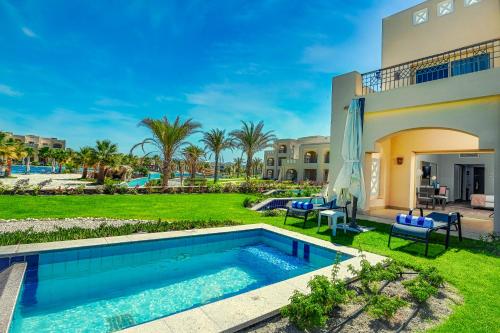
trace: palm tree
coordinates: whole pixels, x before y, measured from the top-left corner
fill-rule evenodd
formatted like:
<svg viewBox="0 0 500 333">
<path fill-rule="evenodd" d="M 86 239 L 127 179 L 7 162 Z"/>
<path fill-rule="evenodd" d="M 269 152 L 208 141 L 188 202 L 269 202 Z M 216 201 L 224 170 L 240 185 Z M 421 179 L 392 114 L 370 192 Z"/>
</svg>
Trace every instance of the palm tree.
<svg viewBox="0 0 500 333">
<path fill-rule="evenodd" d="M 26 174 L 28 174 L 30 173 L 31 159 L 34 155 L 34 148 L 32 147 L 25 147 L 26 159 L 25 165 L 26 167 Z"/>
<path fill-rule="evenodd" d="M 251 167 L 254 154 L 272 145 L 272 143 L 276 138 L 272 131 L 263 132 L 264 122 L 260 121 L 256 126 L 253 122 L 248 122 L 242 121 L 242 125 L 241 129 L 232 131 L 230 134 L 236 142 L 238 148 L 240 148 L 246 155 L 246 162 L 247 160 L 245 171 L 247 182 L 250 178 L 251 174 Z"/>
<path fill-rule="evenodd" d="M 96 146 L 94 149 L 95 159 L 97 163 L 99 171 L 98 170 L 97 184 L 104 184 L 106 174 L 108 167 L 113 166 L 116 162 L 116 158 L 118 150 L 118 145 L 114 144 L 109 140 L 96 140 Z"/>
<path fill-rule="evenodd" d="M 79 152 L 77 152 L 76 156 L 76 160 L 78 164 L 82 166 L 82 179 L 86 179 L 88 176 L 88 170 L 89 166 L 91 166 L 95 164 L 96 157 L 95 152 L 91 147 L 87 146 L 83 147 L 81 147 Z"/>
<path fill-rule="evenodd" d="M 243 158 L 242 157 L 238 157 L 233 160 L 233 170 L 236 175 L 237 178 L 239 178 L 242 170 L 242 166 L 244 162 Z"/>
<path fill-rule="evenodd" d="M 49 159 L 51 154 L 51 149 L 48 147 L 43 147 L 39 149 L 38 152 L 39 159 L 43 161 L 43 164 L 47 165 Z"/>
<path fill-rule="evenodd" d="M 53 152 L 52 156 L 54 161 L 57 162 L 58 166 L 58 172 L 59 174 L 63 171 L 62 170 L 63 165 L 69 161 L 71 156 L 71 152 L 60 149 L 54 149 Z"/>
<path fill-rule="evenodd" d="M 2 163 L 6 163 L 7 166 L 4 174 L 7 178 L 11 174 L 12 162 L 14 160 L 22 160 L 26 155 L 23 144 L 11 138 L 7 138 L 7 134 L 0 132 L 0 159 Z"/>
<path fill-rule="evenodd" d="M 201 160 L 205 155 L 204 149 L 198 146 L 194 145 L 189 145 L 183 149 L 182 154 L 188 170 L 190 174 L 191 185 L 194 185 L 195 176 L 201 164 Z"/>
<path fill-rule="evenodd" d="M 232 150 L 235 146 L 233 140 L 225 135 L 225 130 L 216 129 L 212 129 L 211 131 L 205 132 L 201 141 L 205 146 L 206 149 L 210 151 L 214 154 L 215 161 L 214 166 L 214 183 L 216 183 L 218 179 L 219 167 L 219 162 L 221 155 L 222 151 L 228 149 Z"/>
<path fill-rule="evenodd" d="M 263 161 L 261 158 L 257 157 L 255 157 L 252 161 L 253 176 L 255 177 L 261 172 L 263 165 Z"/>
<path fill-rule="evenodd" d="M 187 144 L 186 139 L 192 134 L 196 132 L 202 125 L 190 119 L 182 122 L 178 115 L 174 122 L 170 122 L 166 116 L 160 119 L 155 119 L 147 118 L 143 119 L 139 125 L 147 127 L 151 131 L 152 137 L 144 139 L 144 140 L 133 147 L 131 151 L 135 149 L 136 147 L 141 146 L 144 152 L 144 146 L 149 144 L 156 148 L 155 153 L 159 153 L 163 158 L 163 163 L 162 168 L 163 178 L 162 185 L 164 188 L 168 187 L 168 182 L 172 168 L 172 160 L 175 155 L 183 145 Z"/>
<path fill-rule="evenodd" d="M 178 158 L 174 158 L 173 161 L 173 163 L 179 174 L 181 187 L 182 186 L 184 177 L 184 170 L 185 164 L 183 159 Z"/>
</svg>

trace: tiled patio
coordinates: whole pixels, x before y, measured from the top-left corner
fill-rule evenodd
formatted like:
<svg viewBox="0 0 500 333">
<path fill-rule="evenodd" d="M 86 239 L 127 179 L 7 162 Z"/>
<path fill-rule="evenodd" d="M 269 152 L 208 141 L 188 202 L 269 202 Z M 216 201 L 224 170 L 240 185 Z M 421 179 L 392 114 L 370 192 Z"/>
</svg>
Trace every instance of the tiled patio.
<svg viewBox="0 0 500 333">
<path fill-rule="evenodd" d="M 482 235 L 485 235 L 493 231 L 493 210 L 473 209 L 462 204 L 448 204 L 444 210 L 439 206 L 433 211 L 440 212 L 452 212 L 459 211 L 464 217 L 462 218 L 463 236 L 468 238 L 477 239 Z M 378 222 L 391 224 L 394 223 L 395 216 L 403 211 L 395 209 L 383 208 L 368 210 L 359 216 L 360 219 L 366 219 Z M 424 209 L 424 215 L 426 215 L 434 210 L 431 209 Z M 408 213 L 405 210 L 404 213 Z"/>
</svg>

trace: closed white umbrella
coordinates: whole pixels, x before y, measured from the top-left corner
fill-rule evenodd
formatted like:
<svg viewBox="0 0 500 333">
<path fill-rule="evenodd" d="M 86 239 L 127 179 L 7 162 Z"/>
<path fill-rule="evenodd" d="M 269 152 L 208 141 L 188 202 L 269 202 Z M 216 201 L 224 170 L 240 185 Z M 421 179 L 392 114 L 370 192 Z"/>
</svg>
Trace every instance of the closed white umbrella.
<svg viewBox="0 0 500 333">
<path fill-rule="evenodd" d="M 349 200 L 353 200 L 353 205 L 362 208 L 364 208 L 366 193 L 361 161 L 362 149 L 362 119 L 360 101 L 359 99 L 353 99 L 349 107 L 347 116 L 342 149 L 343 166 L 335 182 L 333 188 L 338 197 L 337 201 L 339 205 L 344 205 Z M 350 229 L 360 230 L 356 223 L 355 216 L 351 220 Z M 352 211 L 356 210 L 355 206 Z"/>
</svg>

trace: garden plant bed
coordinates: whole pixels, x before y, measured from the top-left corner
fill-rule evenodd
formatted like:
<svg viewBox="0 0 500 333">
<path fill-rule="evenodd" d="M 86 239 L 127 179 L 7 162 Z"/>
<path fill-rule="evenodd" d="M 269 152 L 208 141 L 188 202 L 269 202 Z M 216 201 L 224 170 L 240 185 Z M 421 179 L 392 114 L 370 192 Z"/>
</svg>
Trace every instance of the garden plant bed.
<svg viewBox="0 0 500 333">
<path fill-rule="evenodd" d="M 362 296 L 362 286 L 358 279 L 348 285 L 348 289 L 354 291 L 356 295 L 350 301 L 335 308 L 330 314 L 325 327 L 302 330 L 296 327 L 289 319 L 279 315 L 268 319 L 241 331 L 242 332 L 270 333 L 281 332 L 291 333 L 302 332 L 344 332 L 348 333 L 369 332 L 419 332 L 428 330 L 446 319 L 453 311 L 454 306 L 460 304 L 464 301 L 456 289 L 448 284 L 443 284 L 438 290 L 437 294 L 428 298 L 424 303 L 419 303 L 413 299 L 411 295 L 402 283 L 414 279 L 418 274 L 408 270 L 407 275 L 403 273 L 401 277 L 394 281 L 381 281 L 377 285 L 381 295 L 392 296 L 398 296 L 407 303 L 396 311 L 393 317 L 389 319 L 378 319 L 370 314 L 366 306 L 366 301 Z"/>
</svg>

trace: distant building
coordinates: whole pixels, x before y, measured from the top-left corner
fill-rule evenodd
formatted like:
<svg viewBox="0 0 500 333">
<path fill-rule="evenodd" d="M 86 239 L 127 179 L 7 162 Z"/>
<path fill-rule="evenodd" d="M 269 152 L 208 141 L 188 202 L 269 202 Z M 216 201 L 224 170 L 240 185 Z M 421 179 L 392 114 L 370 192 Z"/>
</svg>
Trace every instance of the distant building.
<svg viewBox="0 0 500 333">
<path fill-rule="evenodd" d="M 46 138 L 34 135 L 26 135 L 14 134 L 11 132 L 5 132 L 6 136 L 25 144 L 27 147 L 31 147 L 35 149 L 35 153 L 33 159 L 34 161 L 38 161 L 38 156 L 37 151 L 42 148 L 46 147 L 54 149 L 62 149 L 62 150 L 66 149 L 66 141 L 56 138 Z"/>
<path fill-rule="evenodd" d="M 326 136 L 311 136 L 295 139 L 279 139 L 275 141 L 273 150 L 265 151 L 264 156 L 264 166 L 263 177 L 268 179 L 285 180 L 296 182 L 305 181 L 321 184 L 327 181 L 328 177 L 330 158 L 330 137 Z"/>
</svg>

